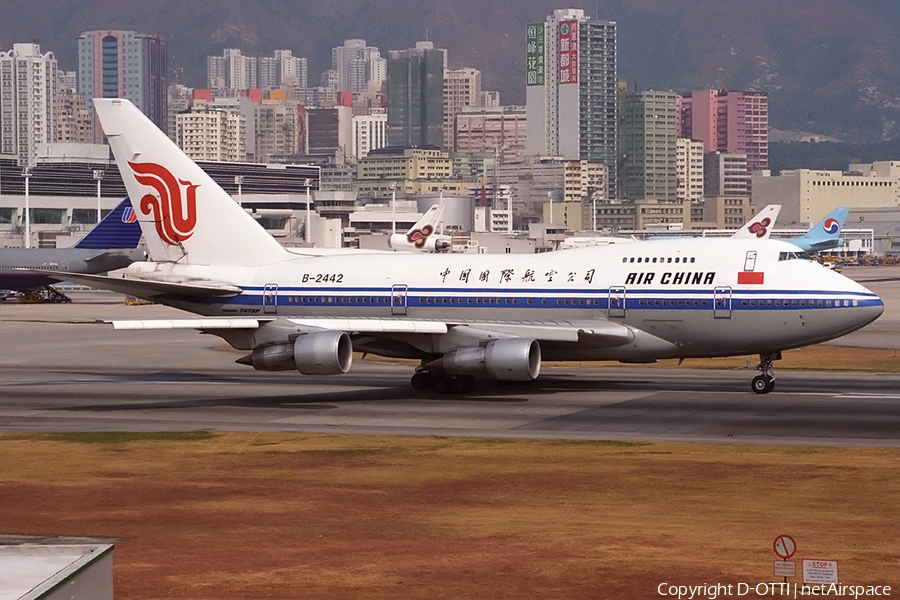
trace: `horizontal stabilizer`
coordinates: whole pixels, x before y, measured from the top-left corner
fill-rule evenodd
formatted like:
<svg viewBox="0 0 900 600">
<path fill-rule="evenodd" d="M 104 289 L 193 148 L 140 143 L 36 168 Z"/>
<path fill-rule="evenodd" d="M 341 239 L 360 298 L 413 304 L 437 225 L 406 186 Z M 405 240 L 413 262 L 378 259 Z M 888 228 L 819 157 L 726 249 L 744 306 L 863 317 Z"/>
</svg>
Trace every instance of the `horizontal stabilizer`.
<svg viewBox="0 0 900 600">
<path fill-rule="evenodd" d="M 44 271 L 46 275 L 60 281 L 69 281 L 146 299 L 162 296 L 200 297 L 205 296 L 226 297 L 235 296 L 241 293 L 241 288 L 234 286 L 199 281 L 191 282 L 175 282 L 153 281 L 96 275 L 78 274 L 63 272 Z"/>
</svg>

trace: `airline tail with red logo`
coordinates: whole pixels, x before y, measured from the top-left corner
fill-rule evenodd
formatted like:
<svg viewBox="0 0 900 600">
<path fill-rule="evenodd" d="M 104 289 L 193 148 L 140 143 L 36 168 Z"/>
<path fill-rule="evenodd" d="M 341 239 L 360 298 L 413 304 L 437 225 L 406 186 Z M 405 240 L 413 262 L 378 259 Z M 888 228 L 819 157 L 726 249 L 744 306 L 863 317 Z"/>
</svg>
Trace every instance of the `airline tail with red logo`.
<svg viewBox="0 0 900 600">
<path fill-rule="evenodd" d="M 123 99 L 94 99 L 97 114 L 113 153 L 147 243 L 151 261 L 195 265 L 258 266 L 280 261 L 288 257 L 287 251 L 235 201 L 131 102 Z"/>
</svg>

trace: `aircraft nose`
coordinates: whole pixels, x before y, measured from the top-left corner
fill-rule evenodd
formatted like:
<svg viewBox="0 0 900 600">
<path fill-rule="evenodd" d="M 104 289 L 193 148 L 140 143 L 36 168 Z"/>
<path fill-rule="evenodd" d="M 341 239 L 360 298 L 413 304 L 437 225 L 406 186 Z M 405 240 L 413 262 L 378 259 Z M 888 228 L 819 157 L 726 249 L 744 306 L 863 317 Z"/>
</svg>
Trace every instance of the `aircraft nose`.
<svg viewBox="0 0 900 600">
<path fill-rule="evenodd" d="M 885 307 L 883 300 L 878 296 L 866 288 L 863 288 L 869 296 L 864 298 L 859 301 L 860 305 L 857 313 L 860 317 L 861 322 L 860 327 L 868 324 L 874 321 L 883 314 Z"/>
</svg>

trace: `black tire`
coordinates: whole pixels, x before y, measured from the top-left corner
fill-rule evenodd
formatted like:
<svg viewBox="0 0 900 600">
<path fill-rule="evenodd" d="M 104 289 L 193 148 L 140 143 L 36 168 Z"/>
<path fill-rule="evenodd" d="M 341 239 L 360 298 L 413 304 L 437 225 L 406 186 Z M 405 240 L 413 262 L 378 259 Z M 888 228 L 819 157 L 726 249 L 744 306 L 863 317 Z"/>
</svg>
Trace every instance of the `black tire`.
<svg viewBox="0 0 900 600">
<path fill-rule="evenodd" d="M 413 389 L 418 390 L 424 390 L 428 389 L 431 385 L 431 377 L 427 373 L 423 373 L 415 373 L 411 378 L 410 382 Z"/>
<path fill-rule="evenodd" d="M 751 387 L 754 392 L 758 394 L 769 394 L 774 388 L 774 379 L 768 376 L 761 375 L 754 377 L 751 383 Z"/>
<path fill-rule="evenodd" d="M 447 393 L 450 389 L 450 381 L 448 377 L 442 374 L 433 378 L 432 383 L 432 387 L 435 392 L 440 394 Z"/>
<path fill-rule="evenodd" d="M 464 375 L 453 377 L 450 381 L 450 391 L 455 394 L 463 394 L 470 393 L 474 388 L 474 377 Z"/>
</svg>

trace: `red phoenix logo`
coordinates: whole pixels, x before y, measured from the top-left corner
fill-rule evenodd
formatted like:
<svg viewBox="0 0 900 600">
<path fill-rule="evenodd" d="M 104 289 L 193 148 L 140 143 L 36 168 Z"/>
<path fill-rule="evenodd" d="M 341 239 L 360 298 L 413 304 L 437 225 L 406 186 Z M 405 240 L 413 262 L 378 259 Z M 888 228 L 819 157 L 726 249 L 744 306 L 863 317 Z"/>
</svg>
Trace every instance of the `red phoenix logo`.
<svg viewBox="0 0 900 600">
<path fill-rule="evenodd" d="M 136 163 L 128 162 L 129 166 L 134 170 L 136 182 L 154 189 L 157 195 L 147 193 L 141 200 L 139 206 L 142 214 L 153 217 L 158 235 L 169 245 L 176 245 L 190 238 L 194 231 L 197 219 L 196 208 L 196 190 L 199 185 L 175 178 L 165 167 L 152 163 Z M 186 186 L 184 190 L 182 195 L 182 186 Z"/>
<path fill-rule="evenodd" d="M 425 225 L 423 228 L 411 231 L 407 236 L 407 241 L 415 246 L 416 248 L 421 249 L 427 241 L 427 239 L 434 231 L 434 227 L 431 225 Z"/>
</svg>

